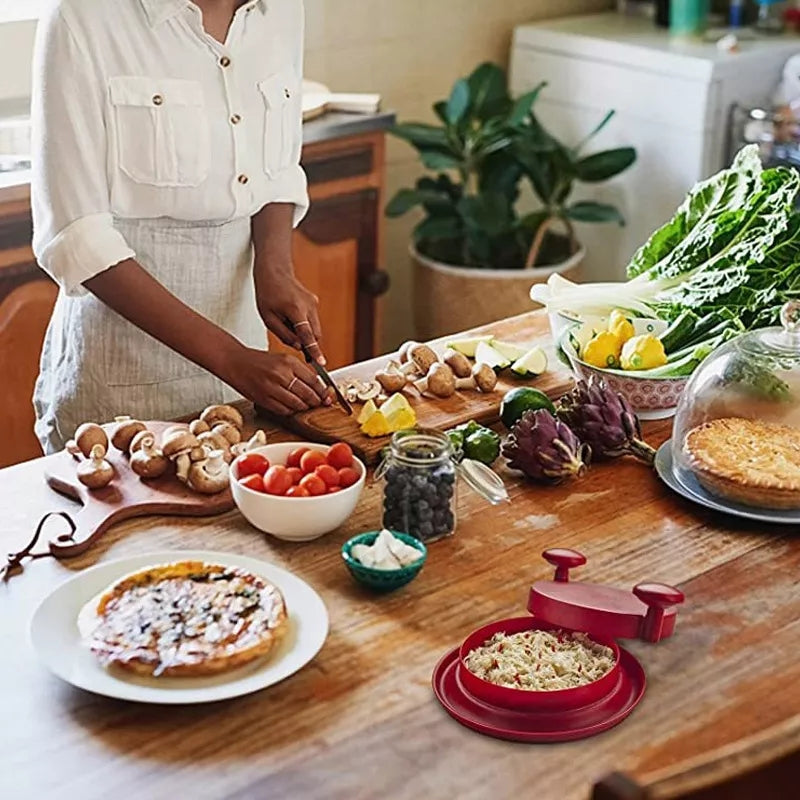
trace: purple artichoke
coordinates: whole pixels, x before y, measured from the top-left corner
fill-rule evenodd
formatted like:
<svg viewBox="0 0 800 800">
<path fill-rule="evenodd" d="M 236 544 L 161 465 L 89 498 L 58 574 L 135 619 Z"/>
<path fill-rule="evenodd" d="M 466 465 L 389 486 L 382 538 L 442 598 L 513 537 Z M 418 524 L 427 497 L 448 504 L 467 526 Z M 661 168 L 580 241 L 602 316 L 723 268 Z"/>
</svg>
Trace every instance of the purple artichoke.
<svg viewBox="0 0 800 800">
<path fill-rule="evenodd" d="M 610 388 L 604 380 L 591 376 L 588 382 L 578 380 L 574 389 L 561 398 L 556 407 L 556 413 L 559 419 L 568 425 L 581 440 L 589 444 L 595 457 L 599 459 L 610 459 L 629 454 L 649 464 L 653 463 L 656 451 L 642 439 L 640 424 L 625 397 Z"/>
<path fill-rule="evenodd" d="M 591 449 L 581 442 L 571 429 L 546 409 L 528 410 L 513 427 L 503 446 L 503 454 L 511 468 L 519 470 L 533 480 L 546 483 L 558 483 L 568 478 L 581 476 L 588 466 L 591 455 Z"/>
</svg>

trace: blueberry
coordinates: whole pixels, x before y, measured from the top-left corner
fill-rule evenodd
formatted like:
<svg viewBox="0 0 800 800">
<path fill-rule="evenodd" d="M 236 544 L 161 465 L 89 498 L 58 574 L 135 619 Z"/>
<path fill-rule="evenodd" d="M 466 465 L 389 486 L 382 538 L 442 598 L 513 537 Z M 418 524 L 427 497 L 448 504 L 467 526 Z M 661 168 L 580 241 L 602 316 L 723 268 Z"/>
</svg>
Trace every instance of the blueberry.
<svg viewBox="0 0 800 800">
<path fill-rule="evenodd" d="M 434 532 L 434 528 L 431 522 L 426 521 L 420 524 L 418 529 L 420 538 L 424 539 L 432 537 Z"/>
</svg>

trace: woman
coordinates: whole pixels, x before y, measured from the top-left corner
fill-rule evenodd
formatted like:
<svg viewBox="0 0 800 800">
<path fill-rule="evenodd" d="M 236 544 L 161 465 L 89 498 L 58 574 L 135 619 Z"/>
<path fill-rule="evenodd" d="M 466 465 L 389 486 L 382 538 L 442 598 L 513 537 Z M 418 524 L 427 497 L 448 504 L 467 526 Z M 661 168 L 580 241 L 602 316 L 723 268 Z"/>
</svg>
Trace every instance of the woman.
<svg viewBox="0 0 800 800">
<path fill-rule="evenodd" d="M 242 395 L 277 414 L 289 414 L 330 401 L 313 370 L 296 358 L 266 352 L 266 326 L 289 346 L 305 344 L 320 363 L 324 363 L 316 298 L 295 279 L 291 257 L 291 233 L 308 208 L 305 176 L 299 165 L 301 138 L 302 3 L 297 0 L 60 0 L 39 23 L 34 64 L 32 197 L 35 253 L 41 266 L 61 285 L 46 338 L 34 398 L 37 434 L 47 453 L 61 448 L 81 421 L 106 421 L 120 414 L 167 420 Z"/>
</svg>

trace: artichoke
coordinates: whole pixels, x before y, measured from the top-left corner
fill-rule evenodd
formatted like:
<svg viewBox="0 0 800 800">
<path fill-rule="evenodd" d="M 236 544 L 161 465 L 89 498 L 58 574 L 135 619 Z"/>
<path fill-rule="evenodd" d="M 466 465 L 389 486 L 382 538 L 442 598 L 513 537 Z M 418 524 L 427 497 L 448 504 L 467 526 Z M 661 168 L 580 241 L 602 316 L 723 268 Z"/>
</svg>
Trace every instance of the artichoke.
<svg viewBox="0 0 800 800">
<path fill-rule="evenodd" d="M 559 419 L 568 425 L 580 439 L 589 445 L 595 457 L 599 459 L 610 459 L 629 454 L 649 464 L 653 463 L 656 451 L 642 439 L 639 421 L 625 397 L 610 388 L 604 380 L 591 376 L 588 382 L 578 380 L 574 389 L 562 397 L 556 407 L 556 413 Z"/>
<path fill-rule="evenodd" d="M 545 409 L 527 411 L 513 427 L 503 446 L 503 454 L 511 468 L 519 470 L 533 480 L 546 483 L 558 483 L 568 478 L 581 476 L 588 466 L 592 450 L 580 441 L 570 428 Z"/>
</svg>

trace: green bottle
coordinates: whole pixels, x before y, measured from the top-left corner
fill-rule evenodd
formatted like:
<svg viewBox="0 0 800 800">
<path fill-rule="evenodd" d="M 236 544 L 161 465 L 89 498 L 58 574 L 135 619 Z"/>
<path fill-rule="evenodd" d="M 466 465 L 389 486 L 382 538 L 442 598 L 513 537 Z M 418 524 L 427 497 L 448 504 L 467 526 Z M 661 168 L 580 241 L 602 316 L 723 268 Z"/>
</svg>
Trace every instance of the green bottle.
<svg viewBox="0 0 800 800">
<path fill-rule="evenodd" d="M 709 0 L 670 0 L 670 33 L 679 36 L 690 36 L 702 33 L 705 28 L 709 10 Z"/>
</svg>

